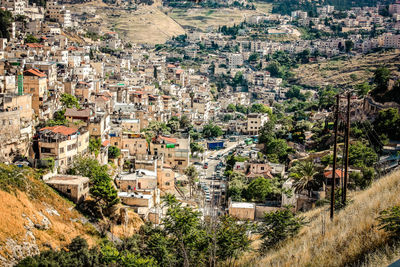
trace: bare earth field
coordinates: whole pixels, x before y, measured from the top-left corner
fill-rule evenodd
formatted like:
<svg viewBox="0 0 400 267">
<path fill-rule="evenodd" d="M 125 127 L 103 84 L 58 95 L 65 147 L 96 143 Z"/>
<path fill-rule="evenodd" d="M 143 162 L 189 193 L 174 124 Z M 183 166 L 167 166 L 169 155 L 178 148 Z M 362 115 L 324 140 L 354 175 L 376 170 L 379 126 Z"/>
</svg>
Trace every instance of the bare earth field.
<svg viewBox="0 0 400 267">
<path fill-rule="evenodd" d="M 156 4 L 149 6 L 144 5 L 138 6 L 137 10 L 128 10 L 106 5 L 100 1 L 96 1 L 83 4 L 75 4 L 70 8 L 74 10 L 81 11 L 86 8 L 94 11 L 97 17 L 91 20 L 99 23 L 100 27 L 103 32 L 112 31 L 118 32 L 122 38 L 133 43 L 144 43 L 153 44 L 164 43 L 165 41 L 173 36 L 177 36 L 185 33 L 182 27 L 172 19 L 159 10 Z"/>
<path fill-rule="evenodd" d="M 230 8 L 220 9 L 191 9 L 165 8 L 161 6 L 161 2 L 157 1 L 151 6 L 143 5 L 139 5 L 136 10 L 129 10 L 106 4 L 99 0 L 78 4 L 70 5 L 69 8 L 74 11 L 81 13 L 84 11 L 89 13 L 96 14 L 96 18 L 91 18 L 90 21 L 98 23 L 100 28 L 103 32 L 112 31 L 118 32 L 122 38 L 133 43 L 139 43 L 156 44 L 163 43 L 171 37 L 185 34 L 185 29 L 189 29 L 196 28 L 204 31 L 211 27 L 215 28 L 225 25 L 231 26 L 237 24 L 254 15 L 263 15 L 270 12 L 271 8 L 271 4 L 261 3 L 255 3 L 256 10 L 242 10 Z"/>
<path fill-rule="evenodd" d="M 361 83 L 368 80 L 372 77 L 373 73 L 378 66 L 385 66 L 391 69 L 393 74 L 399 75 L 400 60 L 400 53 L 395 51 L 392 52 L 380 53 L 374 53 L 366 55 L 362 55 L 354 57 L 348 60 L 332 60 L 324 62 L 302 65 L 294 71 L 296 82 L 303 85 L 316 86 L 325 86 L 330 84 L 335 85 L 352 85 Z"/>
<path fill-rule="evenodd" d="M 257 10 L 243 10 L 230 8 L 214 9 L 203 8 L 201 9 L 197 8 L 193 9 L 180 9 L 176 8 L 172 9 L 167 14 L 172 18 L 184 28 L 189 29 L 196 28 L 205 31 L 210 27 L 213 28 L 217 28 L 224 25 L 231 26 L 238 24 L 248 18 L 254 15 L 262 15 L 268 12 L 270 5 L 268 4 L 258 4 L 256 6 Z"/>
</svg>

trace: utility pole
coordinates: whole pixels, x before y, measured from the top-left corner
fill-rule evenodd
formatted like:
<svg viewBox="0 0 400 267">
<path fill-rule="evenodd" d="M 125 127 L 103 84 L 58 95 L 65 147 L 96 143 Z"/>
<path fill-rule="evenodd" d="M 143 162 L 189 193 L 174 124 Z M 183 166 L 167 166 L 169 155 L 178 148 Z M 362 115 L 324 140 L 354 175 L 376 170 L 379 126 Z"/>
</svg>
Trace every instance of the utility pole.
<svg viewBox="0 0 400 267">
<path fill-rule="evenodd" d="M 333 165 L 332 178 L 331 197 L 330 215 L 330 219 L 333 220 L 334 214 L 335 195 L 336 181 L 336 168 L 337 148 L 337 140 L 338 128 L 339 108 L 339 104 L 340 98 L 339 93 L 336 97 L 335 121 L 334 124 L 334 138 Z"/>
<path fill-rule="evenodd" d="M 347 112 L 345 138 L 346 143 L 345 146 L 345 165 L 344 182 L 342 196 L 342 201 L 343 205 L 345 205 L 347 196 L 347 190 L 348 176 L 349 156 L 349 149 L 350 129 L 350 108 L 351 94 L 349 90 L 347 97 Z"/>
</svg>

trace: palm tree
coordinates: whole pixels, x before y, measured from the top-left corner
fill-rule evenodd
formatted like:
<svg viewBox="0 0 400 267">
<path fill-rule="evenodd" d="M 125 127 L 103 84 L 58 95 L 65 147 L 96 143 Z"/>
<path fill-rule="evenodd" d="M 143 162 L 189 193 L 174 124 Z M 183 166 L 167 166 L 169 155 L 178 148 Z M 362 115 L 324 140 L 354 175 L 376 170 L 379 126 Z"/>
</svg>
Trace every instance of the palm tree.
<svg viewBox="0 0 400 267">
<path fill-rule="evenodd" d="M 311 197 L 311 192 L 314 186 L 318 183 L 315 179 L 315 176 L 319 173 L 316 169 L 315 164 L 311 161 L 300 161 L 298 164 L 291 168 L 291 172 L 290 175 L 294 180 L 294 184 L 293 184 L 296 193 L 300 193 L 307 189 L 308 192 L 308 196 Z"/>
<path fill-rule="evenodd" d="M 184 172 L 187 177 L 189 182 L 190 196 L 191 198 L 192 196 L 192 188 L 194 187 L 195 183 L 198 178 L 198 173 L 196 169 L 193 165 L 189 165 L 184 171 Z"/>
</svg>

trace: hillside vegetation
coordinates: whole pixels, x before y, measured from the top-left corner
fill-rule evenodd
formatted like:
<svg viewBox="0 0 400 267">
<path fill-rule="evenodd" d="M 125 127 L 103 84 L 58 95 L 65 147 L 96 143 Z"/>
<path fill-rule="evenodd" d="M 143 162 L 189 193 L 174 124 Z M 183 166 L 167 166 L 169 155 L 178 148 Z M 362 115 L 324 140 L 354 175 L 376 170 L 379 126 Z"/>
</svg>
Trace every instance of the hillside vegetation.
<svg viewBox="0 0 400 267">
<path fill-rule="evenodd" d="M 383 65 L 391 70 L 392 74 L 399 75 L 398 71 L 400 66 L 400 55 L 394 51 L 388 51 L 390 52 L 373 53 L 365 55 L 360 55 L 347 59 L 334 59 L 323 62 L 306 64 L 301 65 L 299 68 L 293 70 L 294 74 L 294 79 L 298 85 L 299 84 L 315 87 L 317 86 L 322 87 L 330 84 L 334 84 L 339 86 L 359 84 L 369 80 L 373 75 L 376 68 Z"/>
<path fill-rule="evenodd" d="M 13 265 L 21 259 L 29 255 L 34 255 L 49 248 L 58 249 L 64 246 L 77 236 L 81 236 L 87 240 L 90 246 L 95 244 L 97 239 L 96 231 L 79 212 L 74 209 L 74 205 L 63 198 L 52 189 L 42 182 L 37 172 L 29 168 L 21 168 L 0 164 L 0 262 L 0 266 L 6 266 Z"/>
<path fill-rule="evenodd" d="M 380 211 L 387 209 L 400 204 L 400 170 L 379 179 L 367 190 L 355 193 L 351 197 L 351 204 L 336 214 L 332 223 L 329 218 L 329 210 L 327 206 L 308 212 L 304 214 L 310 222 L 297 236 L 289 240 L 276 249 L 260 256 L 259 254 L 248 255 L 239 262 L 238 266 L 385 266 L 394 261 L 400 256 L 400 246 L 391 244 L 387 233 L 379 228 L 377 220 Z"/>
</svg>

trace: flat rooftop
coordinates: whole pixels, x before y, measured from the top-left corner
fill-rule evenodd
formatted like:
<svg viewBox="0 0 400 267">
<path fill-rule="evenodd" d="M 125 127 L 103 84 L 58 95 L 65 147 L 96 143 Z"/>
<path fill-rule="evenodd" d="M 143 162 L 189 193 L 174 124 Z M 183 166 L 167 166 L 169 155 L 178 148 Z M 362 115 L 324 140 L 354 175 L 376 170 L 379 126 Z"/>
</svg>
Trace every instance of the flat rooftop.
<svg viewBox="0 0 400 267">
<path fill-rule="evenodd" d="M 56 175 L 45 181 L 48 184 L 53 184 L 72 185 L 78 185 L 84 183 L 89 182 L 89 178 L 87 177 L 80 176 L 66 175 Z"/>
<path fill-rule="evenodd" d="M 255 203 L 241 202 L 232 202 L 230 206 L 232 208 L 241 208 L 254 209 L 255 207 Z"/>
</svg>

